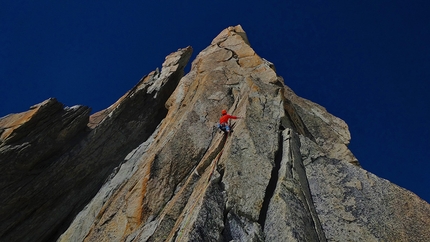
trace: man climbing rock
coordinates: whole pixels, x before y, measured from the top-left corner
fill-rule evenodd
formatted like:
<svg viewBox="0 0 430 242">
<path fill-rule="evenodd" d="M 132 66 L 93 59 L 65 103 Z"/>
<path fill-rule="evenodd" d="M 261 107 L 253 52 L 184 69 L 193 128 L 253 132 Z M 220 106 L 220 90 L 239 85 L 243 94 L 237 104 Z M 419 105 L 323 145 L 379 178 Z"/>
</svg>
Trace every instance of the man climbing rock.
<svg viewBox="0 0 430 242">
<path fill-rule="evenodd" d="M 230 133 L 231 132 L 231 128 L 228 122 L 230 118 L 231 119 L 240 119 L 240 117 L 238 117 L 231 115 L 227 114 L 227 112 L 226 110 L 222 110 L 221 114 L 222 114 L 219 121 L 218 128 L 222 130 L 222 131 L 226 133 Z"/>
</svg>

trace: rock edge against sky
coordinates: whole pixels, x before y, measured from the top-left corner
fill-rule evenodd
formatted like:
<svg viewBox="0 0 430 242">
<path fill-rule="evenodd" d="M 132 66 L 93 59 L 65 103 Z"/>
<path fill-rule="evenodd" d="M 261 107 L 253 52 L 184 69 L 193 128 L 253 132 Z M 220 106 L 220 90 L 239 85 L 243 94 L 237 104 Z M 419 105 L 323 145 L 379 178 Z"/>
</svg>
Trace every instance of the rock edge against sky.
<svg viewBox="0 0 430 242">
<path fill-rule="evenodd" d="M 412 193 L 362 169 L 348 147 L 350 136 L 346 123 L 330 114 L 321 106 L 296 95 L 276 73 L 274 65 L 258 56 L 251 47 L 244 31 L 240 26 L 226 28 L 194 60 L 190 72 L 184 76 L 184 69 L 193 51 L 189 46 L 167 56 L 161 70 L 156 70 L 141 79 L 138 84 L 110 107 L 90 116 L 88 108 L 83 106 L 65 108 L 56 99 L 50 99 L 23 113 L 10 115 L 0 119 L 1 135 L 0 155 L 2 178 L 1 210 L 0 239 L 11 241 L 53 240 L 60 236 L 58 241 L 265 241 L 344 241 L 353 239 L 358 241 L 424 241 L 430 237 L 430 205 Z M 233 134 L 227 138 L 216 130 L 214 126 L 222 109 L 244 118 L 236 120 Z"/>
</svg>

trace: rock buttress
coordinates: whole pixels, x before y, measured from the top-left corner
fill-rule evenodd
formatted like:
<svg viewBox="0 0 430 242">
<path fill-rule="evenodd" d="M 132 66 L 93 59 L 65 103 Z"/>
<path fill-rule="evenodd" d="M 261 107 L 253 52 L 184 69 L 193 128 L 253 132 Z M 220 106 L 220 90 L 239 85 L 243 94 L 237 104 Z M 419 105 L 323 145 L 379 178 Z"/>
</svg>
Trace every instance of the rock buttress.
<svg viewBox="0 0 430 242">
<path fill-rule="evenodd" d="M 93 223 L 85 229 L 85 240 L 144 240 L 153 241 L 176 240 L 192 240 L 205 237 L 217 240 L 226 237 L 263 238 L 262 226 L 258 222 L 261 209 L 274 163 L 275 154 L 278 149 L 279 121 L 284 112 L 282 104 L 283 97 L 282 86 L 271 66 L 257 55 L 247 43 L 246 35 L 238 25 L 225 30 L 204 50 L 196 57 L 191 70 L 181 81 L 167 103 L 169 110 L 147 150 L 138 158 L 140 165 L 114 193 L 110 194 L 92 219 Z M 232 114 L 244 118 L 235 121 L 236 125 L 234 134 L 226 140 L 214 127 L 219 118 L 222 109 L 226 109 Z M 62 236 L 65 241 L 75 234 L 73 227 Z M 219 228 L 215 230 L 205 229 L 207 223 Z"/>
<path fill-rule="evenodd" d="M 378 177 L 344 160 L 331 159 L 325 156 L 315 155 L 313 161 L 306 166 L 306 170 L 310 188 L 315 206 L 327 239 L 331 241 L 426 241 L 430 238 L 430 205 L 411 192 L 397 186 L 384 179 Z M 309 141 L 302 137 L 302 151 L 309 153 Z"/>
<path fill-rule="evenodd" d="M 226 28 L 194 59 L 190 73 L 184 76 L 166 103 L 168 111 L 166 116 L 148 139 L 139 145 L 122 160 L 122 164 L 58 241 L 284 241 L 339 241 L 352 240 L 356 238 L 385 241 L 391 241 L 390 233 L 399 234 L 403 241 L 413 240 L 415 232 L 420 239 L 427 237 L 429 229 L 429 205 L 414 195 L 397 188 L 391 183 L 376 179 L 368 186 L 364 186 L 365 172 L 347 147 L 350 137 L 346 124 L 318 105 L 296 96 L 276 74 L 272 64 L 259 57 L 251 47 L 244 31 L 240 26 Z M 234 132 L 227 138 L 214 128 L 222 108 L 243 119 L 234 120 L 235 125 Z M 377 196 L 383 196 L 382 202 L 392 201 L 387 211 L 382 205 L 376 208 L 382 211 L 374 212 L 372 207 L 379 201 Z M 389 226 L 381 226 L 374 223 L 382 213 Z M 411 217 L 408 222 L 396 221 L 403 212 Z M 392 214 L 395 209 L 400 209 L 401 213 L 392 218 L 385 214 Z M 402 204 L 395 194 L 408 199 L 408 204 Z M 384 184 L 385 193 L 373 184 Z M 358 237 L 349 236 L 351 231 Z M 416 205 L 421 209 L 412 209 Z"/>
<path fill-rule="evenodd" d="M 86 135 L 90 108 L 83 106 L 65 107 L 55 99 L 51 98 L 39 104 L 32 106 L 29 111 L 21 113 L 8 115 L 0 119 L 0 174 L 0 241 L 19 241 L 32 240 L 43 237 L 57 221 L 53 221 L 57 218 L 68 216 L 60 211 L 53 211 L 52 203 L 55 203 L 56 195 L 62 191 L 51 189 L 53 184 L 60 183 L 57 173 L 64 174 L 67 170 L 51 169 L 57 166 L 57 159 Z M 52 220 L 45 216 L 51 213 L 56 213 Z"/>
<path fill-rule="evenodd" d="M 188 47 L 171 54 L 166 58 L 161 71 L 156 70 L 143 78 L 138 84 L 111 107 L 90 117 L 91 121 L 88 125 L 88 110 L 78 106 L 62 109 L 62 105 L 51 99 L 25 113 L 3 118 L 0 122 L 2 126 L 1 162 L 2 176 L 1 184 L 7 186 L 1 193 L 1 205 L 0 241 L 51 241 L 57 238 L 66 228 L 73 218 L 96 193 L 113 169 L 118 166 L 127 154 L 140 144 L 149 138 L 166 114 L 165 102 L 174 90 L 184 72 L 183 70 L 191 55 L 192 49 Z M 10 176 L 21 176 L 18 182 L 10 183 L 3 174 Z"/>
</svg>

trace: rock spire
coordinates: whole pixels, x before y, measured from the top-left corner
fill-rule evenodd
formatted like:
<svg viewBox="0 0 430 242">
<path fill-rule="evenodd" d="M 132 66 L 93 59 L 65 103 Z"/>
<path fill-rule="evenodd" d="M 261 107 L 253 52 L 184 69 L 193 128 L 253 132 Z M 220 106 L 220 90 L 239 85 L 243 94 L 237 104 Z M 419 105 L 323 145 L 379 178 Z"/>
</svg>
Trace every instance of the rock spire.
<svg viewBox="0 0 430 242">
<path fill-rule="evenodd" d="M 344 121 L 330 114 L 321 106 L 296 95 L 277 74 L 273 64 L 257 55 L 252 48 L 244 30 L 238 25 L 224 30 L 193 60 L 190 72 L 185 75 L 183 70 L 191 55 L 191 47 L 181 49 L 169 55 L 160 70 L 153 71 L 114 104 L 104 110 L 90 116 L 88 107 L 79 106 L 65 108 L 53 98 L 23 113 L 10 115 L 0 119 L 0 158 L 1 180 L 0 241 L 288 241 L 427 241 L 430 236 L 430 205 L 412 193 L 362 169 L 357 160 L 348 148 L 350 134 Z M 234 131 L 229 137 L 219 132 L 215 126 L 223 109 L 243 119 L 234 120 Z"/>
</svg>

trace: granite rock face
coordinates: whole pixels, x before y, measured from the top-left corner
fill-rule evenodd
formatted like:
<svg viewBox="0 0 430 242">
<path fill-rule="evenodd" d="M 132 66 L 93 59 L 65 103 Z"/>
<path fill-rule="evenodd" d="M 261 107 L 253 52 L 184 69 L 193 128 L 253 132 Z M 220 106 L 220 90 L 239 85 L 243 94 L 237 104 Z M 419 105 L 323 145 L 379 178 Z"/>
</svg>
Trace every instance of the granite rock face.
<svg viewBox="0 0 430 242">
<path fill-rule="evenodd" d="M 136 86 L 110 107 L 89 117 L 90 108 L 79 106 L 65 108 L 53 98 L 33 107 L 27 112 L 9 115 L 0 119 L 0 170 L 2 175 L 0 179 L 1 190 L 0 201 L 0 241 L 51 241 L 57 238 L 73 218 L 98 191 L 106 179 L 130 151 L 149 138 L 167 112 L 164 104 L 177 85 L 184 73 L 183 69 L 191 56 L 192 51 L 190 47 L 178 51 L 168 56 L 161 71 L 156 70 L 143 78 Z"/>
<path fill-rule="evenodd" d="M 363 170 L 354 156 L 347 147 L 350 137 L 347 125 L 340 119 L 330 114 L 322 107 L 298 96 L 284 84 L 284 80 L 277 75 L 273 64 L 258 56 L 252 48 L 243 29 L 239 26 L 224 29 L 193 61 L 190 72 L 184 76 L 183 69 L 191 55 L 191 48 L 182 49 L 168 56 L 162 68 L 147 75 L 131 90 L 110 107 L 89 117 L 87 107 L 64 108 L 52 99 L 25 113 L 0 118 L 1 143 L 0 148 L 1 168 L 14 182 L 1 178 L 2 189 L 10 189 L 1 198 L 2 204 L 12 198 L 15 203 L 7 203 L 7 209 L 1 208 L 1 229 L 0 240 L 15 241 L 213 241 L 427 241 L 430 236 L 430 205 L 412 193 Z M 217 130 L 216 125 L 222 109 L 242 118 L 232 121 L 234 132 L 227 136 Z M 49 116 L 48 122 L 55 116 L 58 127 L 48 132 L 43 118 L 32 119 L 50 102 L 56 103 L 58 114 Z M 34 145 L 42 145 L 46 137 L 56 137 L 58 145 L 44 149 L 36 157 Z M 25 171 L 19 164 L 28 164 Z M 12 211 L 24 211 L 18 215 Z"/>
</svg>

